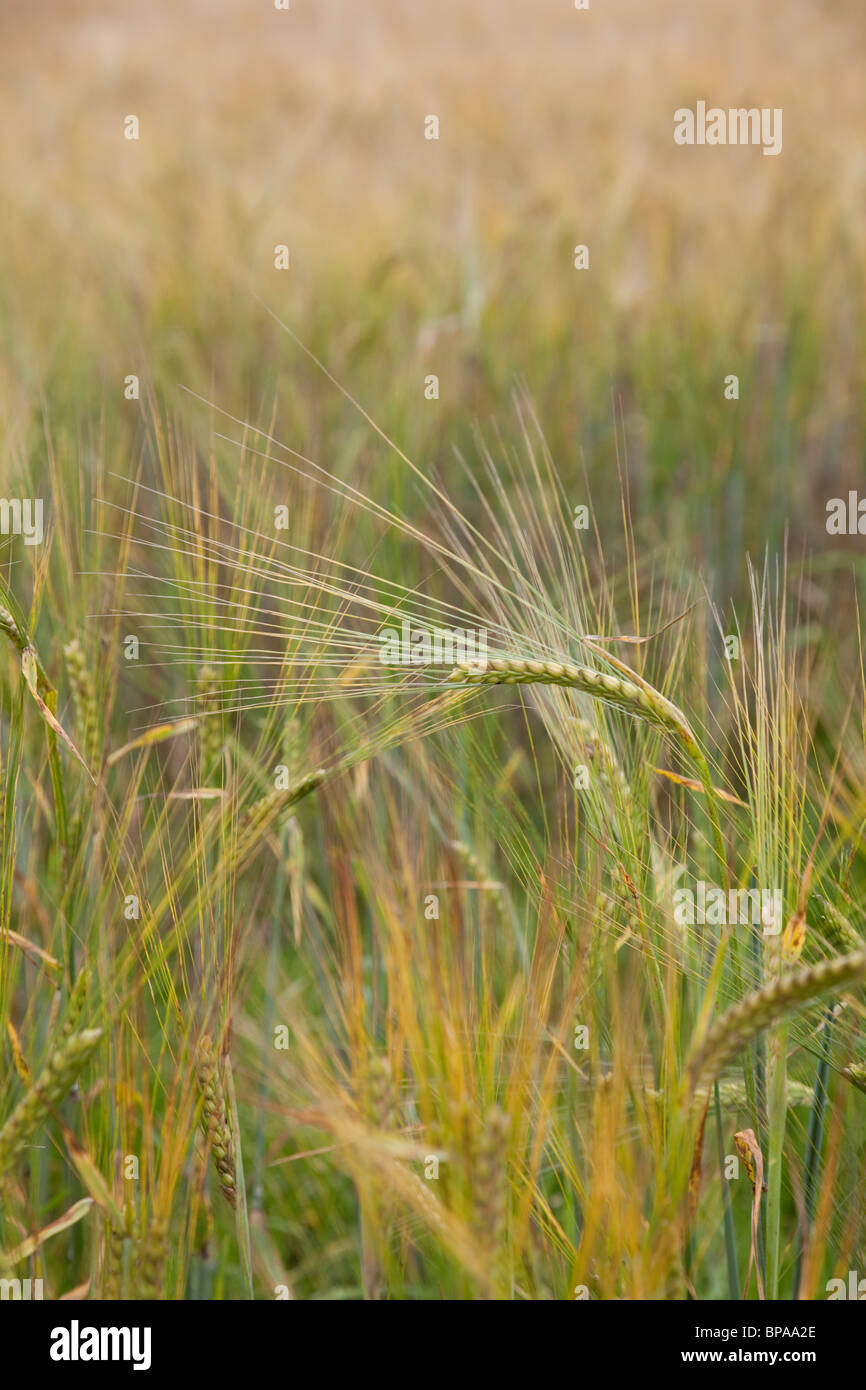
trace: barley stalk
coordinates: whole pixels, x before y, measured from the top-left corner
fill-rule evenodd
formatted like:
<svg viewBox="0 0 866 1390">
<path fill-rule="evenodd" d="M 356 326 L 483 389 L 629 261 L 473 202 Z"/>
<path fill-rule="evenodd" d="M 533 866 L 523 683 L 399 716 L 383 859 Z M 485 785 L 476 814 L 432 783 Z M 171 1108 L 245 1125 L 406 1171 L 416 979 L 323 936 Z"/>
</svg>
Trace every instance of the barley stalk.
<svg viewBox="0 0 866 1390">
<path fill-rule="evenodd" d="M 723 1014 L 694 1048 L 687 1069 L 687 1082 L 691 1091 L 711 1083 L 728 1060 L 756 1034 L 788 1015 L 792 1011 L 828 991 L 844 988 L 863 979 L 866 974 L 866 951 L 860 951 L 781 976 L 746 997 Z"/>
</svg>

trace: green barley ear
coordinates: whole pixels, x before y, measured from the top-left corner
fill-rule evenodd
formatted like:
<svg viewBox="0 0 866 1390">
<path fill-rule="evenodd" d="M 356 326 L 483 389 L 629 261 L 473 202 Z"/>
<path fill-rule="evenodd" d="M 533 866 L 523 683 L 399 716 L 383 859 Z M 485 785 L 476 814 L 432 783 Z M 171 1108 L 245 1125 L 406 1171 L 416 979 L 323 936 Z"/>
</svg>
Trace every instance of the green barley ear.
<svg viewBox="0 0 866 1390">
<path fill-rule="evenodd" d="M 287 720 L 283 731 L 282 748 L 282 754 L 283 760 L 289 770 L 289 776 L 292 783 L 300 778 L 304 755 L 304 745 L 303 732 L 300 720 L 295 715 Z"/>
<path fill-rule="evenodd" d="M 296 817 L 292 815 L 284 818 L 283 845 L 284 870 L 288 880 L 293 938 L 296 948 L 301 944 L 306 871 L 305 862 L 306 857 L 303 833 Z M 289 781 L 293 784 L 303 775 L 305 741 L 300 720 L 294 716 L 287 720 L 283 730 L 282 759 L 288 770 Z"/>
<path fill-rule="evenodd" d="M 486 864 L 471 846 L 460 840 L 453 840 L 447 845 L 457 856 L 479 886 L 487 891 L 487 895 L 492 897 L 491 903 L 496 919 L 502 924 L 506 924 L 506 887 L 504 883 L 494 880 Z"/>
<path fill-rule="evenodd" d="M 505 1242 L 508 1190 L 507 1173 L 509 1116 L 496 1106 L 487 1111 L 473 1146 L 471 1174 L 472 1223 L 477 1243 L 483 1253 L 485 1276 L 482 1283 L 482 1296 L 489 1299 L 503 1293 L 506 1282 Z"/>
<path fill-rule="evenodd" d="M 22 654 L 28 644 L 28 638 L 11 611 L 0 602 L 0 632 L 4 632 Z"/>
<path fill-rule="evenodd" d="M 69 1036 L 53 1054 L 34 1085 L 18 1103 L 0 1133 L 0 1176 L 11 1166 L 26 1148 L 32 1136 L 54 1108 L 61 1102 L 71 1088 L 96 1048 L 102 1036 L 103 1029 L 89 1029 Z"/>
<path fill-rule="evenodd" d="M 390 1065 L 387 1058 L 373 1054 L 368 1064 L 366 1093 L 367 1109 L 370 1121 L 382 1132 L 391 1126 L 396 1110 L 392 1075 Z"/>
<path fill-rule="evenodd" d="M 124 1233 L 108 1218 L 104 1225 L 104 1242 L 102 1280 L 102 1295 L 105 1300 L 115 1301 L 123 1298 L 123 1259 Z"/>
<path fill-rule="evenodd" d="M 860 1063 L 854 1063 L 842 1069 L 842 1073 L 851 1084 L 862 1091 L 866 1093 L 866 1064 Z"/>
<path fill-rule="evenodd" d="M 706 795 L 708 811 L 712 826 L 715 851 L 720 867 L 725 870 L 725 849 L 716 807 L 716 796 L 704 754 L 683 712 L 651 685 L 633 672 L 634 679 L 597 670 L 579 663 L 503 658 L 491 658 L 482 664 L 466 661 L 457 664 L 448 676 L 449 682 L 469 685 L 520 684 L 555 685 L 579 691 L 663 728 L 678 744 L 697 770 Z M 630 670 L 617 662 L 618 667 L 624 671 Z"/>
<path fill-rule="evenodd" d="M 860 981 L 866 976 L 866 951 L 861 951 L 832 959 L 796 972 L 791 972 L 771 981 L 761 989 L 750 994 L 724 1013 L 693 1048 L 687 1071 L 687 1079 L 690 1091 L 711 1084 L 727 1061 L 757 1034 L 797 1008 L 809 1003 L 823 993 L 844 988 Z"/>
<path fill-rule="evenodd" d="M 832 947 L 840 953 L 862 950 L 864 946 L 863 938 L 840 911 L 827 899 L 815 894 L 810 901 L 816 905 L 818 914 L 818 928 Z"/>
<path fill-rule="evenodd" d="M 234 1142 L 226 1100 L 219 1071 L 219 1063 L 209 1036 L 204 1036 L 199 1044 L 197 1062 L 197 1077 L 202 1096 L 201 1127 L 210 1147 L 221 1189 L 232 1207 L 236 1207 L 237 1193 Z"/>
<path fill-rule="evenodd" d="M 86 1003 L 88 988 L 91 976 L 91 971 L 86 968 L 79 972 L 70 994 L 65 1017 L 60 1034 L 61 1038 L 68 1037 L 78 1025 Z"/>
<path fill-rule="evenodd" d="M 123 1205 L 123 1225 L 117 1225 L 110 1216 L 106 1218 L 103 1229 L 104 1235 L 102 1281 L 102 1297 L 106 1300 L 128 1300 L 130 1296 L 131 1271 L 134 1263 L 135 1243 L 133 1234 L 134 1220 L 132 1207 L 128 1200 Z"/>
<path fill-rule="evenodd" d="M 155 1301 L 164 1298 L 165 1267 L 168 1257 L 168 1224 L 164 1217 L 153 1217 L 141 1236 L 138 1244 L 135 1270 L 138 1295 L 144 1300 Z"/>
<path fill-rule="evenodd" d="M 274 790 L 261 798 L 248 808 L 241 818 L 240 825 L 241 836 L 247 835 L 253 840 L 259 837 L 257 833 L 268 827 L 278 817 L 318 787 L 328 775 L 324 769 L 320 769 L 299 779 L 287 788 Z"/>
<path fill-rule="evenodd" d="M 742 1080 L 732 1080 L 718 1082 L 720 1109 L 728 1111 L 733 1110 L 749 1111 L 750 1102 L 745 1084 Z M 814 1087 L 810 1084 L 788 1078 L 786 1092 L 787 1108 L 808 1107 L 814 1102 Z M 664 1090 L 648 1087 L 645 1093 L 648 1099 L 662 1107 L 667 1103 L 668 1092 Z M 708 1087 L 704 1087 L 692 1095 L 692 1102 L 695 1107 L 701 1107 L 706 1104 Z"/>
<path fill-rule="evenodd" d="M 48 679 L 40 657 L 30 637 L 24 620 L 16 616 L 17 605 L 0 580 L 0 631 L 10 639 L 23 658 L 29 662 L 35 675 L 36 686 L 41 693 L 53 696 L 55 693 Z"/>
<path fill-rule="evenodd" d="M 486 1247 L 494 1249 L 500 1242 L 505 1231 L 507 1203 L 507 1141 L 510 1123 L 508 1115 L 495 1106 L 487 1112 L 478 1140 L 473 1163 L 473 1200 L 479 1237 Z"/>
<path fill-rule="evenodd" d="M 750 1106 L 745 1084 L 742 1080 L 730 1080 L 719 1083 L 719 1098 L 722 1109 L 733 1110 L 746 1110 Z M 787 1107 L 803 1107 L 811 1105 L 813 1100 L 813 1087 L 809 1084 L 788 1078 L 786 1090 Z M 706 1094 L 696 1096 L 696 1101 L 706 1100 Z"/>
<path fill-rule="evenodd" d="M 474 684 L 552 684 L 578 690 L 666 728 L 690 746 L 696 742 L 684 714 L 656 690 L 645 683 L 639 685 L 620 676 L 602 672 L 584 665 L 575 663 L 505 658 L 492 658 L 482 666 L 469 661 L 456 664 L 449 677 L 450 682 Z"/>
<path fill-rule="evenodd" d="M 199 720 L 199 753 L 201 766 L 200 774 L 203 785 L 208 785 L 212 777 L 217 773 L 224 741 L 224 721 L 220 703 L 221 697 L 221 683 L 219 673 L 208 665 L 203 665 L 198 672 L 197 687 L 195 701 L 195 713 Z"/>
<path fill-rule="evenodd" d="M 79 639 L 76 637 L 66 644 L 63 649 L 73 700 L 75 725 L 84 758 L 91 770 L 98 768 L 101 758 L 98 714 L 92 668 L 87 661 Z"/>
<path fill-rule="evenodd" d="M 578 716 L 575 721 L 584 756 L 588 765 L 598 774 L 601 785 L 612 793 L 617 793 L 624 802 L 630 798 L 630 788 L 611 746 L 587 719 Z"/>
</svg>

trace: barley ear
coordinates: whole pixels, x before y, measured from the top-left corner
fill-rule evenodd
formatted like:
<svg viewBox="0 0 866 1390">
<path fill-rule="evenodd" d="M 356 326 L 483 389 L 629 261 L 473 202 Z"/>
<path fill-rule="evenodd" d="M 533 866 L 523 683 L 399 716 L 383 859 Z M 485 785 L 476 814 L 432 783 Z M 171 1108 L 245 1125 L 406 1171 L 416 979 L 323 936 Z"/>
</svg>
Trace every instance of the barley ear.
<svg viewBox="0 0 866 1390">
<path fill-rule="evenodd" d="M 508 1147 L 509 1116 L 497 1106 L 487 1111 L 477 1142 L 473 1166 L 473 1200 L 479 1235 L 485 1246 L 494 1249 L 503 1235 L 506 1223 L 507 1189 L 506 1167 Z"/>
<path fill-rule="evenodd" d="M 318 769 L 295 782 L 287 788 L 274 790 L 253 803 L 241 816 L 239 828 L 237 854 L 240 859 L 252 850 L 269 827 L 296 804 L 319 787 L 329 774 L 325 769 Z"/>
<path fill-rule="evenodd" d="M 472 1166 L 472 1193 L 476 1238 L 483 1252 L 487 1275 L 484 1297 L 493 1298 L 503 1282 L 503 1244 L 507 1226 L 508 1182 L 507 1176 L 509 1116 L 497 1106 L 487 1110 L 475 1147 Z"/>
<path fill-rule="evenodd" d="M 866 950 L 842 956 L 775 978 L 761 989 L 750 994 L 723 1014 L 693 1046 L 691 1058 L 685 1070 L 689 1092 L 711 1084 L 727 1061 L 757 1034 L 794 1010 L 826 992 L 845 988 L 862 980 L 866 974 Z"/>
<path fill-rule="evenodd" d="M 812 900 L 817 908 L 818 916 L 818 927 L 829 944 L 839 953 L 852 952 L 863 949 L 863 938 L 840 911 L 828 900 L 815 894 Z"/>
<path fill-rule="evenodd" d="M 22 630 L 11 611 L 4 605 L 0 603 L 0 631 L 5 634 L 22 654 L 28 644 L 28 637 Z"/>
<path fill-rule="evenodd" d="M 49 1115 L 52 1109 L 63 1100 L 102 1038 L 102 1029 L 90 1029 L 68 1036 L 53 1054 L 39 1076 L 36 1082 L 21 1099 L 0 1132 L 0 1175 L 7 1171 L 26 1148 L 34 1133 Z"/>
<path fill-rule="evenodd" d="M 236 1206 L 237 1192 L 234 1142 L 225 1095 L 219 1072 L 219 1064 L 209 1036 L 204 1036 L 199 1044 L 197 1062 L 197 1077 L 202 1096 L 201 1126 L 210 1147 L 221 1189 L 232 1207 Z"/>
<path fill-rule="evenodd" d="M 88 990 L 91 978 L 91 971 L 85 967 L 78 975 L 70 993 L 65 1018 L 61 1030 L 60 1037 L 67 1038 L 77 1027 L 86 1004 Z"/>
<path fill-rule="evenodd" d="M 101 760 L 101 742 L 95 690 L 92 670 L 87 661 L 79 639 L 75 637 L 63 647 L 63 651 L 73 699 L 75 726 L 85 760 L 90 768 L 98 768 Z"/>
<path fill-rule="evenodd" d="M 219 673 L 206 663 L 198 671 L 196 698 L 196 715 L 200 718 L 199 731 L 200 776 L 203 785 L 209 785 L 211 777 L 218 774 L 224 736 L 224 722 L 221 707 L 221 694 Z"/>
<path fill-rule="evenodd" d="M 674 737 L 696 769 L 703 785 L 712 826 L 715 852 L 721 868 L 725 871 L 725 849 L 717 814 L 715 794 L 705 756 L 683 712 L 644 679 L 631 672 L 632 677 L 604 672 L 579 663 L 492 657 L 481 664 L 470 661 L 459 662 L 448 676 L 449 682 L 472 685 L 507 684 L 550 684 L 574 689 L 661 727 Z M 609 657 L 620 671 L 629 672 L 629 668 Z"/>
<path fill-rule="evenodd" d="M 866 1064 L 860 1063 L 854 1063 L 842 1069 L 842 1073 L 848 1081 L 858 1089 L 866 1093 Z"/>
<path fill-rule="evenodd" d="M 395 1112 L 395 1098 L 390 1063 L 386 1057 L 373 1054 L 368 1062 L 366 1103 L 370 1122 L 381 1131 L 388 1130 L 392 1124 Z"/>
</svg>

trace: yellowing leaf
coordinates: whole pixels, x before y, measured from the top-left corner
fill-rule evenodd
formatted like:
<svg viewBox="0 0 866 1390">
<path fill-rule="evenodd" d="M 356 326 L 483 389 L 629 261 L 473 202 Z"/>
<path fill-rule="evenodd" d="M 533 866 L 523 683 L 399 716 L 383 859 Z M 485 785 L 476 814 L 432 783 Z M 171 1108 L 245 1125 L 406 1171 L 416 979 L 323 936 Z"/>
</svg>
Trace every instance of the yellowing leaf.
<svg viewBox="0 0 866 1390">
<path fill-rule="evenodd" d="M 13 930 L 9 929 L 2 935 L 13 945 L 19 948 L 26 954 L 51 969 L 58 970 L 62 969 L 60 962 L 39 946 Z"/>
<path fill-rule="evenodd" d="M 753 1130 L 746 1130 L 735 1134 L 734 1139 L 739 1155 L 744 1164 L 750 1182 L 754 1188 L 756 1180 L 756 1172 L 754 1154 L 758 1146 Z"/>
<path fill-rule="evenodd" d="M 69 1156 L 77 1171 L 82 1182 L 101 1211 L 110 1218 L 121 1230 L 124 1225 L 124 1218 L 105 1181 L 89 1154 L 79 1148 L 69 1128 L 65 1125 L 61 1125 L 65 1144 Z"/>
<path fill-rule="evenodd" d="M 700 781 L 678 774 L 666 769 L 656 767 L 651 770 L 661 776 L 675 783 L 698 793 L 705 793 L 705 788 Z M 720 788 L 712 787 L 714 794 L 724 801 L 747 808 L 747 803 L 736 796 Z"/>
<path fill-rule="evenodd" d="M 4 1254 L 0 1252 L 0 1266 L 6 1265 L 12 1266 L 29 1257 L 48 1240 L 70 1228 L 88 1214 L 93 1205 L 93 1198 L 87 1197 L 78 1201 L 61 1216 L 38 1232 L 29 1237 L 13 1250 Z"/>
<path fill-rule="evenodd" d="M 38 671 L 35 653 L 32 647 L 28 646 L 23 650 L 21 658 L 21 668 L 27 687 L 45 722 L 67 747 L 95 784 L 95 779 L 82 756 L 71 739 L 65 731 L 40 694 L 38 688 Z"/>
<path fill-rule="evenodd" d="M 59 1301 L 80 1301 L 87 1300 L 90 1290 L 90 1280 L 86 1281 L 63 1294 L 59 1295 Z"/>
</svg>

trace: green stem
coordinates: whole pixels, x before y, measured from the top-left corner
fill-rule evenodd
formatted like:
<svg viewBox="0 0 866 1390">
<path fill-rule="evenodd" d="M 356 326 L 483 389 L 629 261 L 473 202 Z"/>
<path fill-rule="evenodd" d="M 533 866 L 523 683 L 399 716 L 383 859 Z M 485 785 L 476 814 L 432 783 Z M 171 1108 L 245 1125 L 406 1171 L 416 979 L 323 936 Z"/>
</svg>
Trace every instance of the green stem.
<svg viewBox="0 0 866 1390">
<path fill-rule="evenodd" d="M 832 1026 L 832 1012 L 828 1011 L 822 1030 L 822 1049 L 814 1085 L 812 1107 L 810 1113 L 805 1160 L 805 1169 L 803 1187 L 803 1197 L 807 1228 L 801 1229 L 791 1297 L 797 1299 L 799 1291 L 800 1279 L 808 1241 L 808 1228 L 811 1224 L 814 1214 L 822 1152 Z"/>
<path fill-rule="evenodd" d="M 717 1148 L 723 1195 L 723 1212 L 728 1288 L 729 1297 L 733 1300 L 740 1299 L 740 1288 L 735 1231 L 730 1190 L 730 1185 L 725 1175 L 725 1159 L 722 1116 L 718 1081 L 714 1086 L 714 1102 L 717 1136 Z"/>
<path fill-rule="evenodd" d="M 225 1069 L 225 1085 L 234 1139 L 237 1201 L 235 1209 L 238 1244 L 246 1288 L 246 1297 L 250 1300 L 254 1299 L 250 1229 L 237 1102 L 230 1058 L 227 1054 L 224 1059 Z"/>
<path fill-rule="evenodd" d="M 767 1298 L 773 1300 L 778 1299 L 779 1293 L 780 1230 L 783 1152 L 787 1115 L 787 1050 L 788 1024 L 783 1024 L 773 1033 L 768 1050 L 769 1084 L 769 1142 L 768 1146 L 766 1243 L 767 1257 Z"/>
</svg>

